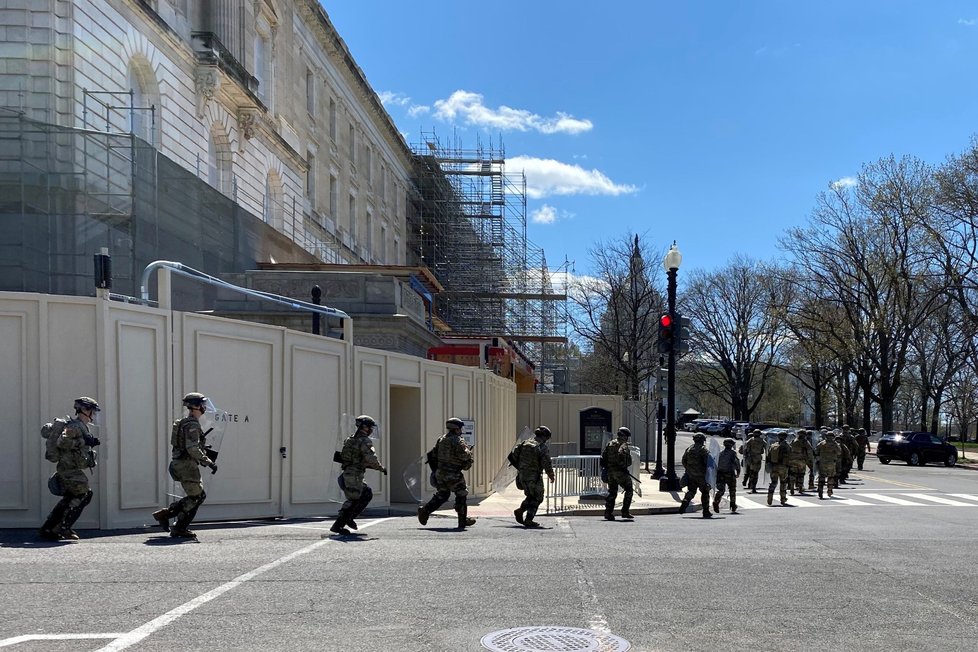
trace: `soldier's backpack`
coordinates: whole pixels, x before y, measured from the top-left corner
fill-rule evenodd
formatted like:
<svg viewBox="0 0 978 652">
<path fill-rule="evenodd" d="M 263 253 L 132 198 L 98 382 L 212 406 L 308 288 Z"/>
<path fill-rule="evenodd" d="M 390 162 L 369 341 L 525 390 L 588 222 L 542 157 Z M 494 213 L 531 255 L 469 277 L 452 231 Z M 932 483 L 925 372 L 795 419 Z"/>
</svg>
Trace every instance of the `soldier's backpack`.
<svg viewBox="0 0 978 652">
<path fill-rule="evenodd" d="M 69 416 L 55 418 L 53 421 L 44 424 L 41 428 L 41 435 L 45 442 L 45 459 L 50 462 L 55 463 L 59 462 L 61 457 L 61 452 L 58 446 L 58 441 L 60 436 L 64 431 L 66 426 L 70 420 Z"/>
</svg>

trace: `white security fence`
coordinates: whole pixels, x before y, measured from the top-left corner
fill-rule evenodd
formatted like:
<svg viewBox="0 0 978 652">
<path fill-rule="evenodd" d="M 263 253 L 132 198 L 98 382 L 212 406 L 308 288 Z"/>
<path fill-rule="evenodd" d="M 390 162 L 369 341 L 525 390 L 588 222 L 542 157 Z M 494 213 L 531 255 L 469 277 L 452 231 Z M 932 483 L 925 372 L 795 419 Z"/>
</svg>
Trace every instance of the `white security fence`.
<svg viewBox="0 0 978 652">
<path fill-rule="evenodd" d="M 546 495 L 545 500 L 547 514 L 579 508 L 579 499 L 583 497 L 608 496 L 608 486 L 600 479 L 600 455 L 565 455 L 552 458 L 555 475 L 555 483 L 545 482 Z"/>
</svg>

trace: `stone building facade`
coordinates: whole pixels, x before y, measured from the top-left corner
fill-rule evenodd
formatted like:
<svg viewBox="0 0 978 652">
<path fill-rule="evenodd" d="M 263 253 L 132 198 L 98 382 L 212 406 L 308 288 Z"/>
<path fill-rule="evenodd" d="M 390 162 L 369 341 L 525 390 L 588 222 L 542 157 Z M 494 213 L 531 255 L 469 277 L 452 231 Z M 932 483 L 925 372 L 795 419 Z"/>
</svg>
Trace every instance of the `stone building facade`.
<svg viewBox="0 0 978 652">
<path fill-rule="evenodd" d="M 317 0 L 0 0 L 0 107 L 40 123 L 82 130 L 131 133 L 262 220 L 321 261 L 345 263 L 404 264 L 411 152 Z"/>
</svg>

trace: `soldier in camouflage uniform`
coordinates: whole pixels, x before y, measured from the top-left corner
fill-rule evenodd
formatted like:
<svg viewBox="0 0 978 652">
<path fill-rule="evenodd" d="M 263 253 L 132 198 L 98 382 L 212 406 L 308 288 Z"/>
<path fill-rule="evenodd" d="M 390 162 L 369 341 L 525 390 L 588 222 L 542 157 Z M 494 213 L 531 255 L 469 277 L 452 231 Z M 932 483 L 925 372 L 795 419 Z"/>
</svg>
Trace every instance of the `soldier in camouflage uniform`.
<svg viewBox="0 0 978 652">
<path fill-rule="evenodd" d="M 64 488 L 64 494 L 52 510 L 39 530 L 39 537 L 48 540 L 57 540 L 62 539 L 77 540 L 80 536 L 71 528 L 92 499 L 93 493 L 90 489 L 86 470 L 94 466 L 94 456 L 89 454 L 90 449 L 100 444 L 99 439 L 91 434 L 89 424 L 94 422 L 100 409 L 98 402 L 88 397 L 80 397 L 74 400 L 75 416 L 67 422 L 57 441 L 58 457 L 56 472 Z"/>
<path fill-rule="evenodd" d="M 363 481 L 366 469 L 375 469 L 387 476 L 387 470 L 379 461 L 370 436 L 376 424 L 375 420 L 367 415 L 361 415 L 355 419 L 357 431 L 345 440 L 340 454 L 342 473 L 339 479 L 339 483 L 344 492 L 346 498 L 330 531 L 342 535 L 351 535 L 346 525 L 355 530 L 357 526 L 354 519 L 364 510 L 371 500 L 373 495 L 372 489 Z"/>
<path fill-rule="evenodd" d="M 212 474 L 217 471 L 217 466 L 208 456 L 206 450 L 206 436 L 201 430 L 199 419 L 204 412 L 207 399 L 204 395 L 192 391 L 183 397 L 182 403 L 188 410 L 188 416 L 174 422 L 171 431 L 171 461 L 168 468 L 171 478 L 180 483 L 185 493 L 184 497 L 153 513 L 153 517 L 165 531 L 169 531 L 172 538 L 196 538 L 196 534 L 188 529 L 200 506 L 206 498 L 199 467 L 204 466 L 211 469 Z M 176 522 L 171 530 L 169 524 L 169 519 L 176 517 Z"/>
<path fill-rule="evenodd" d="M 446 502 L 451 493 L 455 493 L 455 507 L 458 517 L 458 529 L 463 531 L 465 527 L 475 525 L 476 519 L 467 516 L 467 486 L 462 472 L 471 468 L 474 460 L 472 451 L 461 437 L 464 424 L 463 420 L 452 417 L 446 423 L 448 432 L 437 440 L 434 449 L 437 460 L 437 467 L 435 471 L 435 480 L 436 492 L 426 505 L 419 507 L 418 519 L 422 526 L 426 524 L 430 515 Z"/>
<path fill-rule="evenodd" d="M 625 427 L 620 427 L 617 432 L 617 438 L 608 442 L 601 454 L 601 462 L 607 472 L 607 481 L 609 492 L 605 502 L 604 520 L 614 521 L 614 508 L 619 488 L 623 490 L 623 502 L 621 512 L 622 519 L 631 520 L 630 508 L 634 490 L 629 468 L 632 460 L 629 445 L 631 434 L 629 429 Z"/>
<path fill-rule="evenodd" d="M 771 477 L 768 491 L 767 504 L 772 506 L 775 489 L 780 488 L 780 505 L 787 505 L 787 486 L 789 470 L 790 450 L 787 440 L 787 432 L 781 431 L 778 435 L 779 441 L 772 445 L 768 453 L 768 461 L 771 465 L 770 472 Z"/>
<path fill-rule="evenodd" d="M 705 434 L 697 433 L 693 435 L 694 444 L 686 449 L 682 457 L 682 461 L 687 479 L 687 491 L 681 502 L 679 513 L 684 514 L 699 489 L 701 496 L 703 518 L 709 518 L 713 515 L 710 511 L 709 492 L 711 488 L 707 483 L 706 477 L 709 454 L 704 444 L 706 439 Z"/>
<path fill-rule="evenodd" d="M 828 496 L 832 497 L 836 479 L 837 466 L 841 453 L 840 447 L 835 441 L 835 435 L 830 431 L 825 433 L 825 439 L 816 446 L 816 455 L 818 459 L 819 474 L 818 487 L 818 494 L 820 499 L 824 499 L 823 492 L 826 482 L 828 485 Z"/>
<path fill-rule="evenodd" d="M 741 453 L 744 455 L 745 479 L 746 486 L 748 486 L 752 493 L 757 493 L 757 488 L 758 476 L 761 469 L 764 455 L 766 451 L 766 447 L 759 430 L 754 430 L 750 432 L 750 437 L 741 447 Z"/>
<path fill-rule="evenodd" d="M 855 439 L 857 447 L 856 454 L 856 459 L 858 467 L 858 470 L 863 470 L 864 461 L 867 453 L 870 449 L 869 437 L 868 437 L 864 428 L 859 428 Z"/>
<path fill-rule="evenodd" d="M 528 528 L 537 528 L 541 525 L 533 520 L 539 506 L 544 500 L 544 487 L 542 474 L 545 470 L 551 484 L 556 480 L 547 443 L 553 435 L 547 426 L 540 426 L 534 432 L 535 438 L 525 440 L 517 444 L 517 457 L 519 463 L 517 469 L 517 486 L 524 491 L 525 497 L 519 508 L 514 511 L 514 516 L 517 522 Z"/>
<path fill-rule="evenodd" d="M 720 503 L 726 487 L 729 491 L 730 509 L 731 513 L 736 513 L 737 509 L 736 502 L 736 482 L 741 470 L 741 464 L 734 450 L 735 440 L 726 438 L 723 443 L 725 448 L 720 452 L 717 464 L 717 485 L 713 503 L 713 512 L 720 513 Z"/>
<path fill-rule="evenodd" d="M 789 469 L 789 488 L 792 496 L 796 491 L 800 494 L 804 494 L 806 470 L 814 464 L 814 453 L 808 438 L 808 432 L 804 430 L 799 430 L 794 441 L 790 444 Z"/>
</svg>

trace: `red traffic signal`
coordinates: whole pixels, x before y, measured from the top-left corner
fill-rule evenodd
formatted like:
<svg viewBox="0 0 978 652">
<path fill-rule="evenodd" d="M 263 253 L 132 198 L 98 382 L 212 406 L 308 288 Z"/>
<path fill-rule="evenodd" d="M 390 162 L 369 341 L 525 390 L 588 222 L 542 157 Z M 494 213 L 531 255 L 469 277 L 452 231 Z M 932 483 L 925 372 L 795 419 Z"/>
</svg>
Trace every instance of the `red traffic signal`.
<svg viewBox="0 0 978 652">
<path fill-rule="evenodd" d="M 661 315 L 659 320 L 660 328 L 671 328 L 673 324 L 673 319 L 671 315 L 667 314 Z"/>
<path fill-rule="evenodd" d="M 660 315 L 659 322 L 657 349 L 658 353 L 669 353 L 673 350 L 674 336 L 674 321 L 673 316 L 667 313 Z"/>
</svg>

